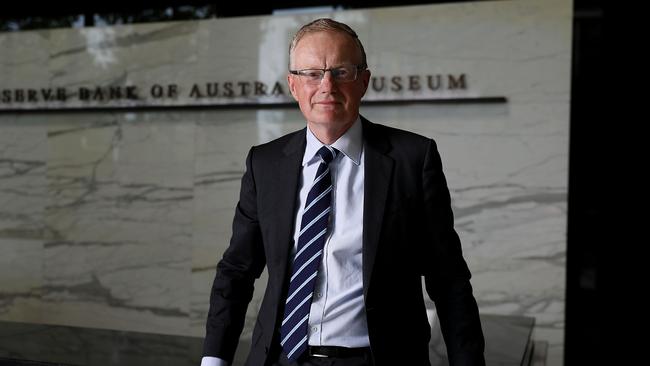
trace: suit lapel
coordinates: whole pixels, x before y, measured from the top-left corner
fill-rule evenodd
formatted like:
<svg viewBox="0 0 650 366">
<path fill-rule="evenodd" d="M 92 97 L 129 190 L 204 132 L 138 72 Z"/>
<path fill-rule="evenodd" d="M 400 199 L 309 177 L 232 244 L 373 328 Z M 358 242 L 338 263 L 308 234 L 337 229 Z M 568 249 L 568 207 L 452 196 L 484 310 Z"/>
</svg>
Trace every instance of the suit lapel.
<svg viewBox="0 0 650 366">
<path fill-rule="evenodd" d="M 277 208 L 275 215 L 274 221 L 276 237 L 275 241 L 278 245 L 273 257 L 274 264 L 281 270 L 274 272 L 279 274 L 276 279 L 281 284 L 287 276 L 286 272 L 288 267 L 287 264 L 293 242 L 293 235 L 299 179 L 300 178 L 302 161 L 306 144 L 306 128 L 295 134 L 284 147 L 282 158 L 276 161 L 272 174 L 275 187 L 271 190 L 275 192 L 274 197 L 270 198 L 276 203 L 272 206 Z"/>
<path fill-rule="evenodd" d="M 382 226 L 383 216 L 388 190 L 391 180 L 394 161 L 386 154 L 390 148 L 390 144 L 384 135 L 380 134 L 372 123 L 361 116 L 363 125 L 364 147 L 364 204 L 363 227 L 363 276 L 364 298 L 366 298 L 372 272 L 376 256 L 378 243 Z"/>
</svg>

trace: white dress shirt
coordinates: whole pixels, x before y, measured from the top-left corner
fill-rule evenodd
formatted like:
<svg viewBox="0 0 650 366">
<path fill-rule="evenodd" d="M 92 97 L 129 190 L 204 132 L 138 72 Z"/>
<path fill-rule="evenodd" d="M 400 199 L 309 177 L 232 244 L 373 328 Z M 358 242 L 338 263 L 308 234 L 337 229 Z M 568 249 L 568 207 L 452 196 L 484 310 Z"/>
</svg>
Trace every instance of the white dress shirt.
<svg viewBox="0 0 650 366">
<path fill-rule="evenodd" d="M 336 158 L 330 163 L 330 171 L 332 179 L 332 213 L 314 291 L 309 318 L 309 345 L 322 346 L 367 347 L 369 342 L 363 296 L 362 253 L 364 185 L 364 163 L 362 125 L 358 117 L 345 134 L 330 145 L 339 151 Z M 305 152 L 303 158 L 295 224 L 293 253 L 295 254 L 300 230 L 300 225 L 306 199 L 321 159 L 316 153 L 323 145 L 307 127 Z M 215 357 L 204 357 L 200 366 L 228 366 L 227 362 Z"/>
</svg>

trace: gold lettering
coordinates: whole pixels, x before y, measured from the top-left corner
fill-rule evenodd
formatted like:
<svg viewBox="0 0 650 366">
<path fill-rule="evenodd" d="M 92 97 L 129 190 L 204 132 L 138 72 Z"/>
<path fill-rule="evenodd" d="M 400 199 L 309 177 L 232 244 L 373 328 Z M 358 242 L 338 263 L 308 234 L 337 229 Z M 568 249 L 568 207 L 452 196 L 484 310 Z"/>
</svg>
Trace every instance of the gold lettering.
<svg viewBox="0 0 650 366">
<path fill-rule="evenodd" d="M 15 92 L 15 97 L 14 97 L 15 102 L 24 102 L 24 91 L 21 89 L 16 89 Z"/>
<path fill-rule="evenodd" d="M 174 98 L 176 98 L 178 94 L 178 89 L 176 84 L 169 84 L 167 90 L 167 97 Z"/>
<path fill-rule="evenodd" d="M 239 87 L 240 85 L 241 92 L 240 96 L 248 96 L 250 84 L 249 82 L 238 82 Z"/>
<path fill-rule="evenodd" d="M 163 93 L 163 88 L 162 86 L 158 84 L 153 84 L 150 90 L 150 94 L 153 98 L 157 99 L 162 97 Z"/>
<path fill-rule="evenodd" d="M 465 90 L 466 88 L 466 81 L 465 74 L 460 74 L 456 79 L 453 75 L 449 74 L 448 77 L 448 89 L 451 90 L 457 89 L 461 89 Z"/>
<path fill-rule="evenodd" d="M 278 82 L 276 82 L 271 92 L 271 95 L 285 95 L 284 91 L 281 84 Z"/>
<path fill-rule="evenodd" d="M 84 87 L 80 87 L 79 90 L 79 99 L 82 100 L 88 100 L 90 96 L 90 90 Z"/>
<path fill-rule="evenodd" d="M 391 81 L 393 85 L 391 88 L 392 91 L 397 92 L 402 90 L 401 77 L 397 76 L 393 76 L 391 79 Z"/>
<path fill-rule="evenodd" d="M 385 86 L 385 77 L 383 76 L 379 78 L 375 77 L 372 77 L 372 89 L 376 92 L 380 92 L 384 90 Z M 381 84 L 378 86 L 376 83 L 378 79 L 381 81 Z"/>
<path fill-rule="evenodd" d="M 122 90 L 120 87 L 112 86 L 110 87 L 109 88 L 109 100 L 117 99 L 121 99 L 122 97 Z"/>
<path fill-rule="evenodd" d="M 28 89 L 27 94 L 28 92 L 28 98 L 27 98 L 29 102 L 37 102 L 37 91 L 34 89 Z"/>
<path fill-rule="evenodd" d="M 225 92 L 224 95 L 226 97 L 233 97 L 234 95 L 234 93 L 232 87 L 233 86 L 232 82 L 225 82 L 224 85 Z"/>
<path fill-rule="evenodd" d="M 437 74 L 439 75 L 435 75 L 435 84 L 434 82 L 434 78 L 432 75 L 428 75 L 427 78 L 427 82 L 429 89 L 433 90 L 434 91 L 438 90 L 441 86 L 442 81 L 441 76 L 441 75 Z"/>
<path fill-rule="evenodd" d="M 100 87 L 96 87 L 93 93 L 92 98 L 94 100 L 98 100 L 103 101 L 104 97 L 104 94 L 101 88 Z"/>
<path fill-rule="evenodd" d="M 41 91 L 41 95 L 43 99 L 43 100 L 47 101 L 51 101 L 50 100 L 52 96 L 52 90 L 48 88 L 49 89 L 43 89 L 42 87 Z"/>
<path fill-rule="evenodd" d="M 190 94 L 190 97 L 194 97 L 196 99 L 203 98 L 203 95 L 202 95 L 198 86 L 198 84 L 193 84 Z"/>
<path fill-rule="evenodd" d="M 219 83 L 213 82 L 211 83 L 207 83 L 207 96 L 210 97 L 217 97 L 218 95 L 219 87 Z"/>
<path fill-rule="evenodd" d="M 409 90 L 415 91 L 419 91 L 421 88 L 419 78 L 420 78 L 419 75 L 410 75 L 409 78 Z"/>
<path fill-rule="evenodd" d="M 60 101 L 65 102 L 67 98 L 67 94 L 65 88 L 57 88 L 56 92 L 56 99 Z"/>
<path fill-rule="evenodd" d="M 11 101 L 11 90 L 2 90 L 2 102 L 5 103 L 10 103 Z"/>
<path fill-rule="evenodd" d="M 136 86 L 127 86 L 126 89 L 126 98 L 131 99 L 138 99 Z"/>
<path fill-rule="evenodd" d="M 267 94 L 266 91 L 267 87 L 264 83 L 257 81 L 255 81 L 254 84 L 254 94 L 257 96 L 261 95 L 265 95 Z"/>
</svg>

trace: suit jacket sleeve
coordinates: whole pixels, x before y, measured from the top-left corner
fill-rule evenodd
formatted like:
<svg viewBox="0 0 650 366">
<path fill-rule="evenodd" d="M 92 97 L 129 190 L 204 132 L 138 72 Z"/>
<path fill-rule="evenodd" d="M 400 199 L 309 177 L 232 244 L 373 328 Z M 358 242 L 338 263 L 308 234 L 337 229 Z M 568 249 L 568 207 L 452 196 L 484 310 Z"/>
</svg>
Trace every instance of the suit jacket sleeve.
<svg viewBox="0 0 650 366">
<path fill-rule="evenodd" d="M 434 244 L 429 247 L 432 252 L 426 257 L 434 259 L 433 266 L 428 266 L 425 275 L 425 285 L 428 294 L 435 303 L 443 335 L 446 343 L 450 365 L 484 365 L 484 342 L 477 305 L 472 293 L 472 288 L 469 281 L 471 276 L 465 260 L 463 259 L 460 240 L 454 228 L 454 220 L 451 208 L 450 195 L 442 169 L 441 159 L 434 141 L 430 139 L 424 161 L 423 176 L 424 216 L 429 225 L 426 225 L 427 235 Z"/>
<path fill-rule="evenodd" d="M 217 357 L 232 363 L 238 342 L 244 325 L 247 308 L 253 296 L 254 282 L 261 274 L 265 265 L 265 259 L 261 233 L 257 213 L 257 193 L 255 179 L 255 174 L 253 170 L 254 148 L 250 149 L 246 162 L 246 169 L 241 182 L 240 198 L 236 208 L 232 228 L 232 234 L 230 245 L 217 265 L 216 273 L 211 291 L 210 304 L 206 325 L 206 334 L 203 355 Z"/>
</svg>

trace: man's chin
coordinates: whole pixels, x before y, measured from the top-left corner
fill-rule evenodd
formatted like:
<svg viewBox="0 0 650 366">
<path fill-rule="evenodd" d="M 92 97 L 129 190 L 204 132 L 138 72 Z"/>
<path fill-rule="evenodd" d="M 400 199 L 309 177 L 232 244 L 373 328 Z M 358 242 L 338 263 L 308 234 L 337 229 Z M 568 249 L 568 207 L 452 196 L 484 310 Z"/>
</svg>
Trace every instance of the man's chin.
<svg viewBox="0 0 650 366">
<path fill-rule="evenodd" d="M 314 122 L 320 124 L 325 124 L 340 123 L 345 120 L 344 114 L 340 113 L 336 111 L 329 112 L 323 112 L 315 113 L 311 119 Z"/>
</svg>

